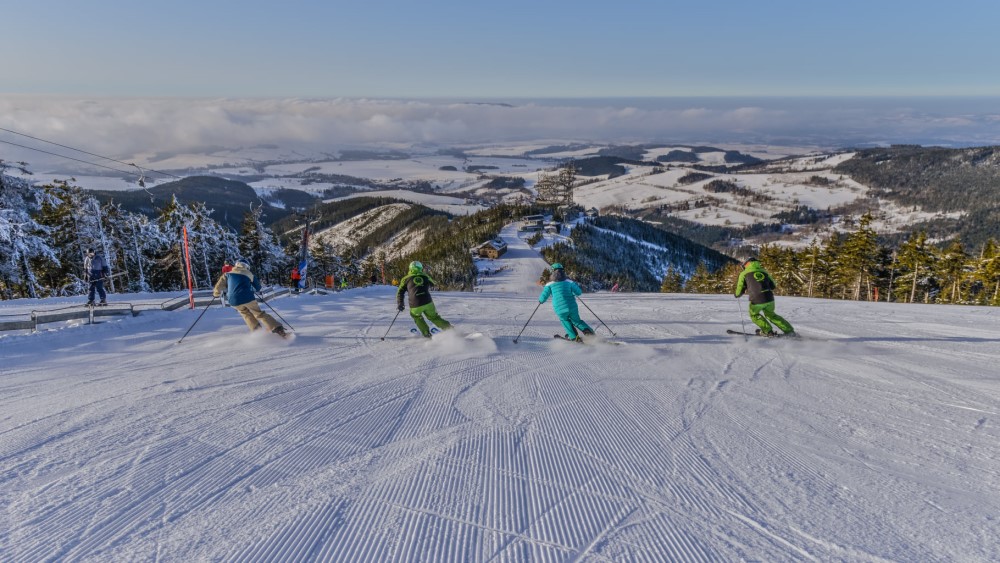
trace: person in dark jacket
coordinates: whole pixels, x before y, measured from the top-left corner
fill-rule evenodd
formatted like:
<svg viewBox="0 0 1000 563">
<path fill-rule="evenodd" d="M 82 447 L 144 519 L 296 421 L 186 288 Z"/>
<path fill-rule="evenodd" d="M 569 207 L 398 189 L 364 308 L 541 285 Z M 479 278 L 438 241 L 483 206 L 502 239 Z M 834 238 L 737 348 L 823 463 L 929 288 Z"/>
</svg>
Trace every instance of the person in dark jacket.
<svg viewBox="0 0 1000 563">
<path fill-rule="evenodd" d="M 773 279 L 756 258 L 749 258 L 743 262 L 744 270 L 740 273 L 735 290 L 735 298 L 741 297 L 745 292 L 749 296 L 749 314 L 751 319 L 758 327 L 757 333 L 764 336 L 773 336 L 774 332 L 771 323 L 778 327 L 785 335 L 794 335 L 794 330 L 791 324 L 775 312 L 774 291 L 776 285 Z"/>
<path fill-rule="evenodd" d="M 246 262 L 241 260 L 236 262 L 231 270 L 220 277 L 213 289 L 213 297 L 218 297 L 225 291 L 228 304 L 238 311 L 252 332 L 258 329 L 262 325 L 271 332 L 283 337 L 288 337 L 284 327 L 272 317 L 261 309 L 256 299 L 256 292 L 261 290 L 261 283 L 257 276 L 253 274 Z"/>
<path fill-rule="evenodd" d="M 95 293 L 100 295 L 100 306 L 107 305 L 107 295 L 104 286 L 104 281 L 110 277 L 110 268 L 106 259 L 94 249 L 91 248 L 86 251 L 86 256 L 84 260 L 84 271 L 87 272 L 90 285 L 87 305 L 91 306 L 95 305 Z"/>
<path fill-rule="evenodd" d="M 397 295 L 397 307 L 399 312 L 405 309 L 403 301 L 404 295 L 408 296 L 408 302 L 410 309 L 410 314 L 422 335 L 428 339 L 431 335 L 429 327 L 423 316 L 440 329 L 446 330 L 451 328 L 451 324 L 439 316 L 431 297 L 430 290 L 435 284 L 434 280 L 424 272 L 423 265 L 418 261 L 410 262 L 408 274 L 402 278 L 398 286 Z"/>
<path fill-rule="evenodd" d="M 551 267 L 550 281 L 544 287 L 539 297 L 539 303 L 545 303 L 551 296 L 555 313 L 561 322 L 565 330 L 565 338 L 569 340 L 581 341 L 580 333 L 587 335 L 594 335 L 593 329 L 580 318 L 576 297 L 582 294 L 582 290 L 577 283 L 566 278 L 563 266 L 559 263 L 553 263 Z"/>
</svg>

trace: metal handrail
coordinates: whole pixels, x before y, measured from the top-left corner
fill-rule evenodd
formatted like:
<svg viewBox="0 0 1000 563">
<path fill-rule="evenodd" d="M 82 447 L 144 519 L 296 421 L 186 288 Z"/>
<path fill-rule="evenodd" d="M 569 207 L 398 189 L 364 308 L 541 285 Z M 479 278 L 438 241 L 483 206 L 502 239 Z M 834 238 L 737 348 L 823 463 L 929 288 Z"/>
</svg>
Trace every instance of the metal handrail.
<svg viewBox="0 0 1000 563">
<path fill-rule="evenodd" d="M 115 301 L 104 306 L 92 309 L 84 305 L 72 305 L 43 309 L 33 309 L 28 313 L 0 314 L 0 318 L 10 318 L 14 320 L 4 321 L 0 320 L 0 331 L 9 330 L 27 330 L 36 331 L 39 324 L 77 319 L 85 319 L 100 316 L 108 316 L 128 313 L 135 317 L 141 312 L 137 307 L 144 305 L 149 306 L 151 310 L 172 310 L 181 307 L 188 302 L 189 296 L 185 295 L 172 298 L 161 302 L 158 306 L 154 303 L 137 303 Z M 290 293 L 288 288 L 273 285 L 262 289 L 261 298 L 265 301 Z M 196 290 L 193 294 L 197 299 L 212 296 L 212 290 Z M 176 302 L 177 306 L 170 308 Z"/>
</svg>

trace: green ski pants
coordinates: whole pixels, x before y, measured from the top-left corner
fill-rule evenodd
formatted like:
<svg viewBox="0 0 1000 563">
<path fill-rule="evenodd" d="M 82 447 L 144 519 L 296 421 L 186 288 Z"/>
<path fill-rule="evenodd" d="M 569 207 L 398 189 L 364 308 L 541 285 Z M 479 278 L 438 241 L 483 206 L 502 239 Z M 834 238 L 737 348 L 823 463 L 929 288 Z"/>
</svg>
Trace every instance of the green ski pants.
<svg viewBox="0 0 1000 563">
<path fill-rule="evenodd" d="M 762 332 L 769 333 L 773 332 L 772 323 L 785 333 L 790 333 L 794 331 L 792 325 L 782 317 L 775 312 L 775 301 L 766 303 L 749 305 L 749 315 L 751 320 L 760 328 Z"/>
<path fill-rule="evenodd" d="M 422 335 L 429 336 L 430 332 L 428 324 L 423 318 L 424 316 L 442 331 L 451 328 L 451 324 L 447 321 L 440 317 L 436 310 L 434 303 L 428 303 L 428 304 L 410 309 L 410 314 L 414 322 Z"/>
</svg>

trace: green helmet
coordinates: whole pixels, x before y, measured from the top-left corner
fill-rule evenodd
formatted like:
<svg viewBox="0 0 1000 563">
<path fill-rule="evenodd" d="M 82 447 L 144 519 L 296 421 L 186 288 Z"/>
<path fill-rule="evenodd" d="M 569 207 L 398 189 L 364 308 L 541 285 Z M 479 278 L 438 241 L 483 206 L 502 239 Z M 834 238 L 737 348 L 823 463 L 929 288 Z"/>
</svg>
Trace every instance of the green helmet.
<svg viewBox="0 0 1000 563">
<path fill-rule="evenodd" d="M 554 263 L 549 267 L 553 270 L 563 269 L 563 265 L 560 263 Z"/>
<path fill-rule="evenodd" d="M 419 273 L 423 271 L 423 264 L 418 261 L 412 261 L 409 265 L 409 273 Z"/>
</svg>

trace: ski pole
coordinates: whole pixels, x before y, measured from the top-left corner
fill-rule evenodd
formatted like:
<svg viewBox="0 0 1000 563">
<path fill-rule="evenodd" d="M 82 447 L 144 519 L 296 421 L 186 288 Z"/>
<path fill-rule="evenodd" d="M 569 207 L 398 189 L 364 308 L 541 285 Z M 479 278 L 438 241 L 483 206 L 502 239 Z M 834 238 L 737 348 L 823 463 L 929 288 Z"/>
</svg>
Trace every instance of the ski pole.
<svg viewBox="0 0 1000 563">
<path fill-rule="evenodd" d="M 743 334 L 744 332 L 745 340 L 747 334 L 744 319 L 743 311 L 742 306 L 740 301 L 737 301 L 737 305 L 740 312 L 741 326 Z M 736 300 L 739 300 L 738 296 Z"/>
<path fill-rule="evenodd" d="M 615 332 L 608 327 L 608 325 L 601 320 L 593 311 L 581 298 L 577 297 L 577 298 L 598 320 L 610 333 L 611 331 L 612 336 L 617 336 Z"/>
<path fill-rule="evenodd" d="M 542 303 L 538 303 L 535 310 L 532 313 L 529 317 L 524 326 L 518 334 L 517 337 L 516 336 L 512 342 L 517 343 L 519 338 L 525 329 L 535 313 L 538 309 Z"/>
<path fill-rule="evenodd" d="M 394 323 L 398 317 L 402 310 L 397 310 L 397 312 L 386 331 L 385 336 L 384 334 L 382 338 L 381 336 L 381 341 L 384 341 Z"/>
<path fill-rule="evenodd" d="M 293 327 L 264 299 L 262 295 L 258 293 L 257 295 L 258 299 L 270 308 L 273 313 L 290 329 L 293 331 L 295 331 L 294 327 Z"/>
<path fill-rule="evenodd" d="M 194 322 L 184 334 L 177 342 L 179 345 L 183 339 L 187 336 L 194 327 L 200 320 L 205 313 L 214 303 L 217 297 L 213 297 L 209 304 L 205 307 L 201 313 Z"/>
</svg>

